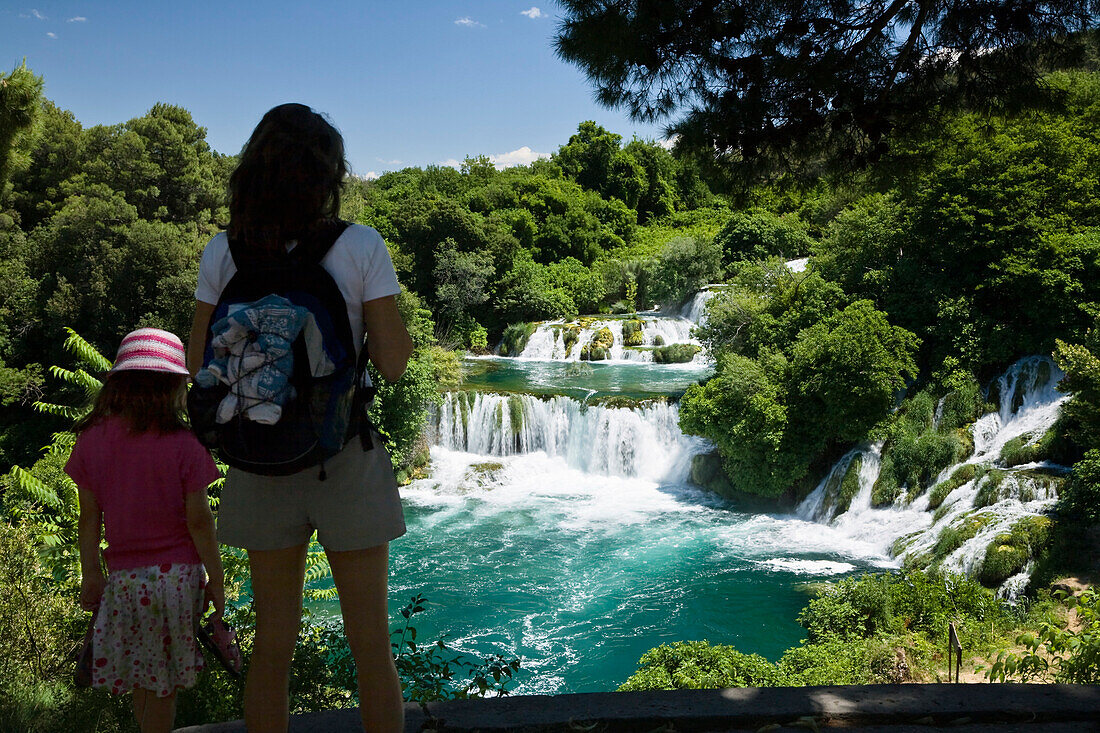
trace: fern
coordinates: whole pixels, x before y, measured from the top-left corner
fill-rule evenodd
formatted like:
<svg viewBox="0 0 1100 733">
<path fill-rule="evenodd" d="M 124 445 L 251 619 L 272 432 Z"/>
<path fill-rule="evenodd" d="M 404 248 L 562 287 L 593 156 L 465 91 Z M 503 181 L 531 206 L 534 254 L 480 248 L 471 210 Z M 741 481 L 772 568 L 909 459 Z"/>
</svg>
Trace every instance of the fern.
<svg viewBox="0 0 1100 733">
<path fill-rule="evenodd" d="M 74 422 L 86 413 L 88 408 L 65 405 L 60 405 L 38 401 L 33 404 L 33 408 L 38 412 L 53 415 Z"/>
<path fill-rule="evenodd" d="M 52 509 L 62 509 L 62 501 L 55 491 L 48 485 L 20 466 L 13 466 L 9 475 L 13 478 L 15 487 L 19 489 L 32 500 Z"/>
<path fill-rule="evenodd" d="M 102 387 L 103 381 L 93 376 L 83 369 L 71 370 L 55 365 L 50 367 L 49 371 L 54 377 L 72 385 L 84 387 L 86 396 L 90 398 L 95 396 Z"/>
<path fill-rule="evenodd" d="M 93 346 L 71 328 L 65 327 L 68 337 L 64 343 L 65 350 L 76 356 L 87 365 L 94 372 L 107 372 L 112 366 L 112 362 L 105 357 Z"/>
</svg>

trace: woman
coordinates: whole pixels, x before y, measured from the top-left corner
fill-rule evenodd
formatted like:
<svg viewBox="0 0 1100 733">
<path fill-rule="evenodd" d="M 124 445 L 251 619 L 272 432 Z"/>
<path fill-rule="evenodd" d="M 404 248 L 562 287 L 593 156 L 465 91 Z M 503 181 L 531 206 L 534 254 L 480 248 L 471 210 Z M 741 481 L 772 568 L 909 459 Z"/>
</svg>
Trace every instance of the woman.
<svg viewBox="0 0 1100 733">
<path fill-rule="evenodd" d="M 257 630 L 245 690 L 245 722 L 250 733 L 287 730 L 289 671 L 301 615 L 307 547 L 314 530 L 325 549 L 340 600 L 345 632 L 357 667 L 361 718 L 366 731 L 401 731 L 403 726 L 403 705 L 389 640 L 387 602 L 388 542 L 404 533 L 405 527 L 391 464 L 380 444 L 368 452 L 354 439 L 339 455 L 325 462 L 326 481 L 313 469 L 290 476 L 261 476 L 235 469 L 228 473 L 219 508 L 218 541 L 248 550 Z M 346 169 L 342 137 L 323 117 L 302 104 L 276 106 L 265 115 L 243 149 L 229 183 L 230 233 L 256 255 L 290 248 L 316 228 L 336 218 Z M 332 275 L 344 297 L 356 345 L 368 337 L 370 359 L 385 380 L 396 381 L 404 372 L 413 346 L 395 304 L 399 286 L 384 242 L 373 228 L 352 224 L 342 233 L 320 264 Z M 188 367 L 193 375 L 201 367 L 205 336 L 219 294 L 236 270 L 224 232 L 208 242 L 200 264 L 195 311 L 188 352 Z"/>
</svg>

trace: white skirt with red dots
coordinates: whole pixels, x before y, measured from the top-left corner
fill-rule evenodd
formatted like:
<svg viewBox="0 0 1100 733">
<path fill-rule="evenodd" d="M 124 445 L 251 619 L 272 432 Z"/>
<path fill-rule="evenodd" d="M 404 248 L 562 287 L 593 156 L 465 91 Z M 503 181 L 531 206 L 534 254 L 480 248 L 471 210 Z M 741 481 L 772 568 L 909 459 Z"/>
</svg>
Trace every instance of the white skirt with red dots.
<svg viewBox="0 0 1100 733">
<path fill-rule="evenodd" d="M 127 693 L 137 689 L 152 690 L 158 697 L 166 697 L 179 690 L 193 686 L 203 666 L 203 660 L 195 634 L 195 628 L 203 609 L 204 569 L 201 564 L 164 564 L 109 572 L 97 618 L 92 642 L 93 662 L 93 687 L 105 689 L 115 694 Z"/>
</svg>

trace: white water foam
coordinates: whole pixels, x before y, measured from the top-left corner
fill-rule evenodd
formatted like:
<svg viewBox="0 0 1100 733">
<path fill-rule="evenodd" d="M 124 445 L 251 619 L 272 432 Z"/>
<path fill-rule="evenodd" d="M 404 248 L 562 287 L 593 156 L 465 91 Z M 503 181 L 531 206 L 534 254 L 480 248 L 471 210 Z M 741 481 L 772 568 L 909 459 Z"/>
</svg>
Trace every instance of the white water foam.
<svg viewBox="0 0 1100 733">
<path fill-rule="evenodd" d="M 988 476 L 961 484 L 943 499 L 936 522 L 928 509 L 930 491 L 924 493 L 907 505 L 904 494 L 889 508 L 872 508 L 870 503 L 873 487 L 880 468 L 881 446 L 857 449 L 844 456 L 800 506 L 797 513 L 801 518 L 823 522 L 851 539 L 865 542 L 889 552 L 897 538 L 908 538 L 898 561 L 932 552 L 946 527 L 960 528 L 970 522 L 982 523 L 976 533 L 943 559 L 942 568 L 949 572 L 972 575 L 981 567 L 989 542 L 1023 518 L 1048 513 L 1058 496 L 1049 482 L 1037 481 L 1026 474 L 1027 470 L 1058 468 L 1041 462 L 1008 468 L 999 464 L 1000 452 L 1008 441 L 1026 435 L 1035 441 L 1052 426 L 1068 396 L 1055 388 L 1064 375 L 1049 358 L 1036 356 L 1021 359 L 996 381 L 1001 401 L 1000 410 L 981 416 L 971 428 L 976 450 L 968 459 L 943 471 L 936 482 L 945 480 L 964 462 L 1007 472 L 997 490 L 1001 499 L 989 506 L 975 509 L 975 500 Z M 847 511 L 834 516 L 827 499 L 856 455 L 862 456 L 858 493 Z M 1027 582 L 1026 571 L 1006 581 L 1001 594 L 1017 593 Z"/>
<path fill-rule="evenodd" d="M 444 448 L 490 456 L 502 456 L 540 452 L 564 458 L 567 465 L 591 473 L 607 476 L 630 476 L 664 481 L 687 482 L 692 456 L 709 448 L 710 444 L 702 438 L 684 435 L 678 427 L 678 405 L 658 402 L 631 408 L 590 407 L 574 399 L 560 396 L 544 399 L 528 395 L 506 395 L 479 393 L 448 393 L 437 412 L 436 425 L 437 444 Z"/>
<path fill-rule="evenodd" d="M 636 316 L 642 323 L 642 347 L 649 347 L 641 350 L 624 346 L 622 332 L 623 319 L 586 320 L 582 327 L 579 322 L 568 322 L 561 320 L 539 323 L 519 356 L 514 358 L 535 361 L 580 361 L 582 349 L 602 329 L 606 328 L 611 333 L 612 342 L 607 359 L 601 361 L 605 363 L 624 362 L 653 362 L 652 347 L 659 345 L 687 344 L 700 345 L 692 335 L 692 329 L 696 324 L 695 320 L 677 316 L 665 316 L 643 313 Z M 565 340 L 566 330 L 572 328 L 580 328 L 576 341 L 567 347 Z M 701 350 L 693 359 L 693 363 L 704 363 L 708 358 Z"/>
</svg>

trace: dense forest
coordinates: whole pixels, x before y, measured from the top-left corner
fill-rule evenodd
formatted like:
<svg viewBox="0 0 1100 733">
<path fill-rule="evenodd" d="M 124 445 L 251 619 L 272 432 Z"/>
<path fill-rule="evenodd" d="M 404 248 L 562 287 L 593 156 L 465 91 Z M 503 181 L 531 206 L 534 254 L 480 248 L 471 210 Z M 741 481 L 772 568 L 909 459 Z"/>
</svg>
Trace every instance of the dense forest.
<svg viewBox="0 0 1100 733">
<path fill-rule="evenodd" d="M 714 442 L 722 489 L 732 496 L 753 494 L 787 505 L 808 493 L 841 454 L 871 436 L 887 443 L 877 504 L 929 486 L 938 474 L 972 449 L 961 432 L 988 404 L 990 379 L 1026 354 L 1054 355 L 1074 396 L 1054 430 L 1025 447 L 1029 457 L 1071 466 L 1049 537 L 1024 557 L 1046 557 L 1048 578 L 1082 560 L 1073 551 L 1100 518 L 1100 73 L 1085 67 L 1048 73 L 1049 100 L 1010 115 L 962 109 L 939 123 L 896 133 L 870 168 L 813 179 L 783 177 L 743 186 L 697 154 L 622 136 L 587 121 L 551 157 L 499 171 L 484 156 L 468 157 L 461 167 L 406 168 L 372 180 L 348 179 L 341 216 L 379 229 L 388 244 L 404 290 L 399 303 L 417 348 L 407 376 L 382 390 L 376 415 L 403 479 L 414 475 L 428 460 L 422 429 L 429 404 L 461 379 L 461 351 L 518 350 L 535 321 L 680 306 L 706 284 L 723 284 L 698 335 L 715 361 L 715 374 L 680 398 L 681 428 Z M 201 127 L 184 108 L 162 103 L 128 122 L 88 128 L 41 95 L 41 79 L 21 66 L 3 77 L 0 108 L 0 460 L 6 527 L 5 583 L 33 588 L 43 623 L 56 628 L 37 661 L 10 649 L 0 655 L 3 676 L 46 664 L 34 674 L 57 680 L 67 644 L 82 624 L 75 603 L 75 489 L 61 471 L 68 446 L 61 434 L 95 385 L 96 352 L 110 357 L 123 333 L 140 326 L 160 326 L 187 337 L 201 247 L 226 223 L 225 188 L 236 157 L 211 150 Z M 823 599 L 805 615 L 813 636 L 839 647 L 848 638 L 825 627 L 838 612 Z M 840 591 L 844 618 L 864 615 L 868 583 Z M 224 713 L 212 687 L 195 703 L 194 718 Z M 302 709 L 334 703 L 303 690 L 294 701 Z M 810 256 L 805 272 L 793 273 L 784 261 Z M 945 404 L 944 417 L 933 422 L 927 405 Z M 761 667 L 760 679 L 795 679 Z M 801 682 L 842 681 L 804 673 Z M 48 685 L 33 694 L 64 696 Z M 60 591 L 43 589 L 44 572 Z"/>
</svg>

